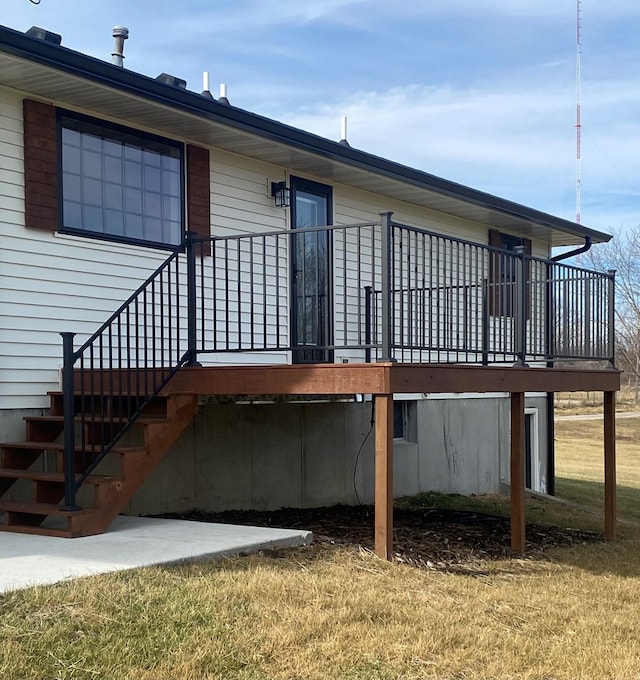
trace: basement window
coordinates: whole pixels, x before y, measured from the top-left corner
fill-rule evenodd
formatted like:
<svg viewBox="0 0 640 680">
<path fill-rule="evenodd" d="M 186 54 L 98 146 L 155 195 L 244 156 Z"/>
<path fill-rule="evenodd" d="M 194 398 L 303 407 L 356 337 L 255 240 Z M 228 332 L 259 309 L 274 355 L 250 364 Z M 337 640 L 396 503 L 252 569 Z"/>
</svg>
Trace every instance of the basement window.
<svg viewBox="0 0 640 680">
<path fill-rule="evenodd" d="M 404 401 L 394 401 L 394 416 L 393 439 L 404 439 L 405 433 L 405 427 L 406 407 Z"/>
<path fill-rule="evenodd" d="M 180 245 L 184 229 L 184 203 L 183 144 L 163 138 L 65 112 L 58 115 L 60 184 L 62 200 L 60 231 L 111 240 L 163 247 L 174 247 Z"/>
<path fill-rule="evenodd" d="M 394 417 L 393 438 L 403 440 L 417 442 L 416 404 L 415 400 L 394 400 Z"/>
</svg>

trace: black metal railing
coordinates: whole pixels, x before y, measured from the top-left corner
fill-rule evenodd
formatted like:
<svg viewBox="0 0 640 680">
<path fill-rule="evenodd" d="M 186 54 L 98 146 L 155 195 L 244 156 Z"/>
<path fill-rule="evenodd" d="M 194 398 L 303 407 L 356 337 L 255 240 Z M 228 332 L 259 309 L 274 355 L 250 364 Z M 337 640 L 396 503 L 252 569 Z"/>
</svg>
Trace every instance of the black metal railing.
<svg viewBox="0 0 640 680">
<path fill-rule="evenodd" d="M 189 350 L 189 323 L 184 317 L 191 306 L 188 293 L 189 256 L 185 267 L 184 255 L 177 251 L 172 253 L 106 322 L 75 351 L 73 333 L 63 333 L 63 376 L 65 507 L 74 508 L 76 493 L 85 479 L 123 436 L 180 367 L 192 361 L 192 355 Z"/>
<path fill-rule="evenodd" d="M 388 297 L 389 317 L 388 326 L 392 336 L 388 341 L 394 359 L 400 361 L 474 363 L 548 362 L 555 359 L 598 360 L 614 361 L 614 272 L 601 273 L 527 255 L 522 246 L 510 251 L 453 238 L 391 222 L 391 281 L 389 287 L 376 290 L 376 297 L 373 344 L 382 346 L 385 341 L 383 299 Z"/>
<path fill-rule="evenodd" d="M 188 237 L 97 331 L 75 351 L 73 333 L 63 333 L 64 360 L 63 379 L 65 430 L 65 505 L 74 507 L 78 486 L 128 430 L 180 367 L 224 356 L 225 363 L 241 363 L 260 352 L 267 363 L 295 361 L 376 361 L 474 363 L 547 363 L 562 359 L 606 360 L 614 364 L 614 272 L 592 272 L 574 266 L 530 256 L 521 248 L 509 251 L 393 222 L 388 212 L 375 222 L 214 237 L 207 239 Z M 295 248 L 297 272 L 291 272 L 291 254 Z"/>
<path fill-rule="evenodd" d="M 547 362 L 555 359 L 598 359 L 613 361 L 613 274 L 593 272 L 528 255 L 522 249 L 504 250 L 392 222 L 390 213 L 384 213 L 380 222 L 215 237 L 205 244 L 213 256 L 197 260 L 196 355 L 271 353 L 285 363 L 293 353 L 312 350 L 332 360 L 481 363 Z M 315 279 L 299 281 L 300 271 L 291 277 L 289 259 L 295 238 L 313 242 L 310 236 L 329 232 L 329 278 L 322 286 Z M 312 248 L 309 257 L 318 258 Z"/>
</svg>

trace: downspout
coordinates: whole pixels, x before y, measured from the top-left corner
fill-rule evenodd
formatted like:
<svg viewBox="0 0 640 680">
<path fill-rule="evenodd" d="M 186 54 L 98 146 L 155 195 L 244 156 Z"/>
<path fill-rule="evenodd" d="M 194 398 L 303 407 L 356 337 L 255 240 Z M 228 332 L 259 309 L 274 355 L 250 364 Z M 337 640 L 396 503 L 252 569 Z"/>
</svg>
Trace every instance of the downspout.
<svg viewBox="0 0 640 680">
<path fill-rule="evenodd" d="M 554 392 L 547 392 L 546 397 L 546 407 L 547 457 L 546 493 L 551 496 L 555 496 L 555 435 Z M 553 362 L 547 364 L 552 366 Z"/>
<path fill-rule="evenodd" d="M 555 494 L 555 435 L 554 392 L 547 392 L 546 396 L 547 446 L 547 493 L 553 497 Z M 576 249 L 556 256 L 551 258 L 551 262 L 559 262 L 589 251 L 592 245 L 592 238 L 586 235 L 584 245 Z M 547 367 L 552 369 L 554 362 L 549 360 Z M 549 306 L 548 313 L 550 312 L 550 304 Z"/>
<path fill-rule="evenodd" d="M 551 258 L 551 261 L 558 262 L 575 256 L 586 252 L 591 249 L 592 243 L 592 238 L 589 236 L 585 236 L 585 244 L 579 248 L 556 256 Z"/>
</svg>

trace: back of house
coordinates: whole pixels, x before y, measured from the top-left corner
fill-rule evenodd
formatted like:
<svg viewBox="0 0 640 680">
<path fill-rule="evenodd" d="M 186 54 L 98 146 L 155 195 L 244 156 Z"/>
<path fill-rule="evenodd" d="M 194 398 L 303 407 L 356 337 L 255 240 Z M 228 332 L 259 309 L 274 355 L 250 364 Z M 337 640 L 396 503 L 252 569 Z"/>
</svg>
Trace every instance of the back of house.
<svg viewBox="0 0 640 680">
<path fill-rule="evenodd" d="M 612 278 L 551 260 L 553 246 L 586 247 L 609 238 L 606 234 L 451 182 L 277 122 L 187 89 L 184 81 L 166 74 L 151 78 L 64 48 L 53 33 L 0 28 L 0 317 L 0 441 L 7 442 L 0 467 L 11 471 L 18 463 L 27 418 L 27 441 L 41 450 L 23 469 L 37 466 L 40 501 L 58 504 L 65 415 L 61 396 L 64 332 L 75 363 L 75 409 L 106 408 L 126 422 L 112 445 L 149 452 L 147 439 L 136 441 L 129 425 L 149 405 L 139 400 L 145 382 L 161 374 L 164 386 L 183 367 L 232 366 L 304 366 L 379 363 L 550 366 L 559 359 L 611 360 Z M 173 434 L 156 435 L 171 444 L 136 483 L 124 509 L 131 513 L 318 505 L 370 501 L 374 493 L 371 392 L 341 391 L 281 395 L 275 382 L 270 393 L 200 396 Z M 509 477 L 509 394 L 470 383 L 469 387 L 394 393 L 395 495 L 432 490 L 463 493 L 500 492 Z M 526 394 L 526 485 L 533 490 L 553 491 L 552 401 L 544 388 Z M 23 474 L 14 473 L 5 487 L 11 504 L 32 493 Z M 95 446 L 97 421 L 82 421 L 74 445 Z M 101 460 L 112 480 L 105 494 L 114 493 L 119 467 Z M 66 476 L 90 473 L 71 463 Z M 114 407 L 114 374 L 122 392 Z M 124 392 L 129 400 L 126 418 L 122 413 Z M 185 404 L 168 405 L 178 415 Z"/>
</svg>

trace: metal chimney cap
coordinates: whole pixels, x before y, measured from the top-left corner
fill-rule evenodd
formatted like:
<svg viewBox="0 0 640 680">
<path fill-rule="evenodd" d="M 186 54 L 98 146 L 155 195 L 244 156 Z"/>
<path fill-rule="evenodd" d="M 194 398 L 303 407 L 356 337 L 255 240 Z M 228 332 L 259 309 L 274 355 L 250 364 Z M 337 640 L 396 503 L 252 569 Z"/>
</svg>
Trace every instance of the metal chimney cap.
<svg viewBox="0 0 640 680">
<path fill-rule="evenodd" d="M 124 65 L 124 43 L 129 35 L 129 29 L 123 26 L 115 26 L 113 29 L 113 36 L 115 40 L 114 49 L 112 53 L 112 64 L 123 69 Z"/>
</svg>

